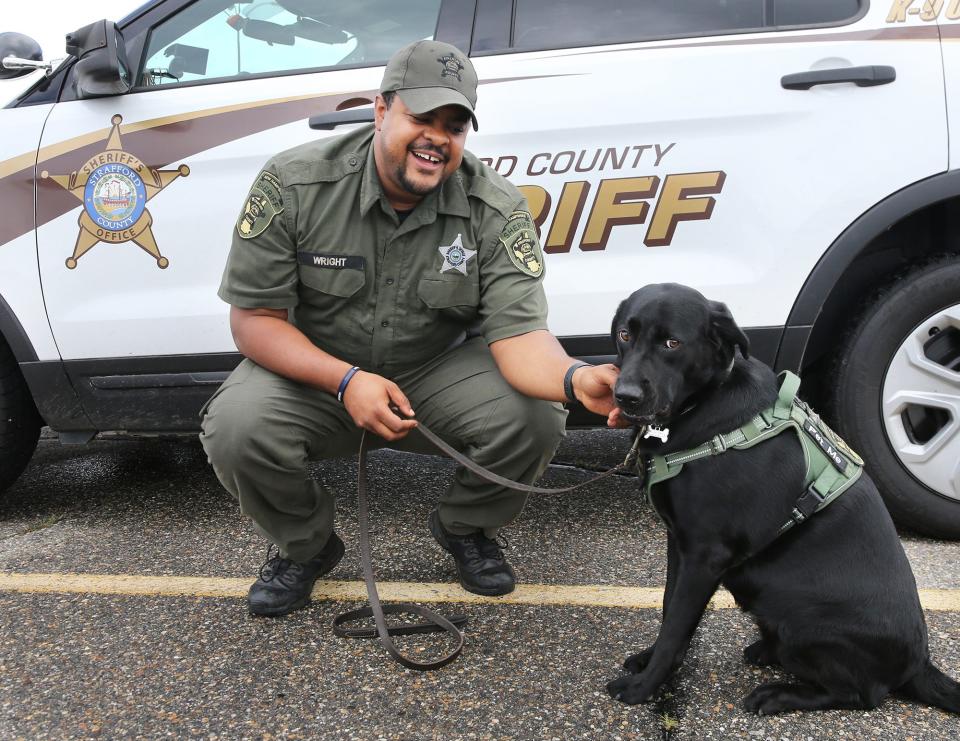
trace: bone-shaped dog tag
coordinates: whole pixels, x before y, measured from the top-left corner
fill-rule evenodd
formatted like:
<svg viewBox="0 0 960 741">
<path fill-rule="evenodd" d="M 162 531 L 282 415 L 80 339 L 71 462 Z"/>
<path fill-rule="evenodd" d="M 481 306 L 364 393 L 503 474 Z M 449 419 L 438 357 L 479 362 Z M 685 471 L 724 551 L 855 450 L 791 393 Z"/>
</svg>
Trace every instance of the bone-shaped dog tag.
<svg viewBox="0 0 960 741">
<path fill-rule="evenodd" d="M 669 428 L 665 428 L 657 426 L 649 426 L 643 436 L 645 439 L 655 437 L 659 439 L 663 443 L 667 442 L 669 435 Z"/>
</svg>

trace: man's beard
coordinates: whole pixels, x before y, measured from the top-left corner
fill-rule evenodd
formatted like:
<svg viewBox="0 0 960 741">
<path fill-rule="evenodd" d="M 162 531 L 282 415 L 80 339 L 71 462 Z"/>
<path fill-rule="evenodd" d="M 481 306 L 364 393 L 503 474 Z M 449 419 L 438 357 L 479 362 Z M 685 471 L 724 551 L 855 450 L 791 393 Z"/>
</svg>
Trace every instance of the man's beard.
<svg viewBox="0 0 960 741">
<path fill-rule="evenodd" d="M 396 180 L 403 189 L 410 194 L 422 197 L 428 195 L 439 188 L 443 182 L 443 177 L 435 185 L 419 185 L 407 177 L 405 163 L 397 167 L 395 172 Z"/>
<path fill-rule="evenodd" d="M 403 162 L 396 168 L 396 178 L 401 187 L 410 194 L 422 197 L 427 195 L 438 189 L 443 183 L 447 175 L 443 172 L 435 185 L 419 185 L 412 180 L 407 175 L 407 161 L 405 156 Z M 440 158 L 442 163 L 446 163 L 446 157 L 442 151 L 437 147 L 422 143 L 416 142 L 408 148 L 407 152 L 412 153 L 414 149 L 424 150 L 429 152 Z"/>
</svg>

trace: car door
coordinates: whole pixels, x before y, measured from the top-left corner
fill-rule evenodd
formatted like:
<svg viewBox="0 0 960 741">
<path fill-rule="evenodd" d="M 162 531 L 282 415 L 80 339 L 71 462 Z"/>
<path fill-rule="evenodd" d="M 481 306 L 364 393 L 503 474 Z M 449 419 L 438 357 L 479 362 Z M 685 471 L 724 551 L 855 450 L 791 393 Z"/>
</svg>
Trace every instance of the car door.
<svg viewBox="0 0 960 741">
<path fill-rule="evenodd" d="M 57 350 L 45 316 L 38 271 L 33 228 L 33 186 L 37 147 L 44 122 L 50 111 L 49 103 L 18 108 L 10 106 L 3 111 L 4 131 L 0 161 L 0 203 L 4 203 L 4 213 L 0 223 L 0 274 L 2 281 L 0 288 L 0 342 L 6 341 L 20 362 L 57 359 Z"/>
<path fill-rule="evenodd" d="M 606 0 L 587 4 L 571 0 L 517 0 L 479 3 L 472 52 L 481 80 L 505 80 L 480 88 L 484 127 L 468 145 L 526 192 L 548 256 L 546 281 L 552 330 L 581 355 L 610 353 L 609 321 L 619 301 L 642 284 L 669 281 L 689 284 L 729 304 L 740 325 L 750 328 L 758 355 L 771 362 L 792 304 L 822 252 L 864 211 L 904 186 L 946 169 L 947 136 L 940 48 L 936 27 L 908 14 L 903 24 L 887 22 L 888 7 L 854 0 Z"/>
<path fill-rule="evenodd" d="M 43 133 L 37 185 L 37 247 L 48 317 L 60 352 L 98 428 L 195 426 L 198 403 L 224 375 L 218 371 L 238 361 L 229 329 L 227 307 L 216 295 L 232 232 L 246 193 L 263 164 L 275 153 L 330 132 L 311 131 L 306 122 L 310 116 L 371 102 L 379 85 L 384 62 L 394 50 L 414 40 L 436 35 L 438 25 L 455 38 L 450 11 L 441 19 L 442 0 L 415 0 L 401 4 L 380 0 L 333 4 L 319 0 L 237 3 L 222 0 L 170 1 L 154 6 L 125 30 L 125 39 L 136 85 L 127 95 L 73 100 L 69 93 L 52 110 Z M 144 408 L 159 407 L 156 397 L 199 384 L 179 420 L 143 414 Z M 460 29 L 468 34 L 472 6 Z M 448 8 L 462 9 L 464 2 L 448 2 Z"/>
</svg>

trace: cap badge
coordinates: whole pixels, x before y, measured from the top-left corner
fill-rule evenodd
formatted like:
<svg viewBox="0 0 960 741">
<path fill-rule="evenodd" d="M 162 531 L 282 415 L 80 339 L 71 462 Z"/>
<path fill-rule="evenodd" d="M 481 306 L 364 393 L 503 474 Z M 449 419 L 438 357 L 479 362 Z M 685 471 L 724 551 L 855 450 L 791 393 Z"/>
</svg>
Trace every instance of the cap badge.
<svg viewBox="0 0 960 741">
<path fill-rule="evenodd" d="M 472 250 L 465 248 L 462 244 L 462 235 L 458 233 L 456 238 L 451 245 L 443 246 L 439 246 L 438 250 L 444 258 L 444 262 L 440 269 L 441 273 L 453 270 L 459 271 L 463 276 L 467 275 L 467 264 L 470 259 L 475 256 L 477 250 Z"/>
<path fill-rule="evenodd" d="M 443 67 L 441 74 L 441 79 L 450 76 L 455 76 L 458 81 L 462 82 L 462 78 L 460 72 L 464 69 L 464 65 L 453 53 L 449 53 L 436 59 Z"/>
</svg>

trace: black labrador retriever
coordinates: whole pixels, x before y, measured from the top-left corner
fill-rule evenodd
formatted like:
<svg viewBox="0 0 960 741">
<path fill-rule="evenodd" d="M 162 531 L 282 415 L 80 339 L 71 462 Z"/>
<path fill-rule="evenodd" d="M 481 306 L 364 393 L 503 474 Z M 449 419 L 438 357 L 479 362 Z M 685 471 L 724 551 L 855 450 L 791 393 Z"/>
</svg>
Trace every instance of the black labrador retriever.
<svg viewBox="0 0 960 741">
<path fill-rule="evenodd" d="M 668 529 L 668 564 L 661 630 L 653 646 L 626 659 L 627 674 L 608 683 L 611 696 L 631 705 L 649 700 L 680 663 L 713 592 L 722 584 L 757 622 L 761 638 L 744 650 L 745 661 L 758 666 L 778 664 L 800 681 L 762 684 L 744 699 L 746 709 L 761 714 L 834 708 L 865 709 L 877 707 L 890 692 L 960 713 L 960 685 L 935 668 L 929 660 L 926 626 L 913 574 L 886 508 L 866 472 L 831 505 L 776 538 L 803 490 L 805 461 L 797 433 L 787 431 L 745 450 L 735 450 L 687 463 L 678 476 L 653 487 L 651 500 Z M 612 328 L 621 370 L 614 394 L 624 417 L 636 426 L 659 425 L 670 428 L 667 443 L 654 438 L 641 440 L 640 453 L 661 455 L 698 446 L 714 436 L 733 431 L 776 402 L 779 382 L 770 368 L 749 356 L 749 342 L 726 307 L 681 284 L 659 284 L 640 288 L 619 306 Z"/>
</svg>

